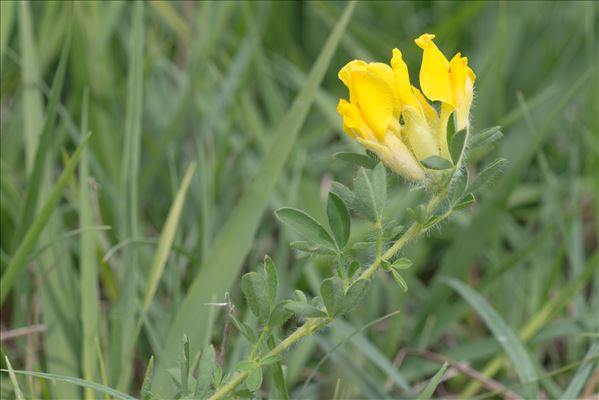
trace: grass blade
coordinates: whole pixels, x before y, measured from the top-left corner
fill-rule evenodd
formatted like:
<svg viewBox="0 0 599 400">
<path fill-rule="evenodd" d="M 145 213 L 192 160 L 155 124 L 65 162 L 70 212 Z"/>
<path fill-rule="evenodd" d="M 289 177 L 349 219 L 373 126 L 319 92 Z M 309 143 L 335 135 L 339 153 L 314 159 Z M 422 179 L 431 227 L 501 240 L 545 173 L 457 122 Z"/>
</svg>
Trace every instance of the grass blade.
<svg viewBox="0 0 599 400">
<path fill-rule="evenodd" d="M 23 239 L 9 263 L 0 283 L 0 305 L 3 304 L 19 272 L 24 268 L 28 256 L 35 245 L 40 234 L 46 225 L 57 205 L 68 182 L 72 177 L 79 161 L 83 150 L 89 141 L 90 135 L 89 133 L 83 140 L 67 163 L 63 171 L 45 203 Z"/>
<path fill-rule="evenodd" d="M 537 379 L 537 375 L 534 366 L 526 349 L 512 329 L 508 326 L 497 312 L 474 290 L 465 284 L 458 280 L 453 278 L 445 278 L 444 281 L 464 298 L 477 312 L 484 321 L 506 353 L 510 359 L 515 370 L 523 383 L 529 382 Z M 536 382 L 526 386 L 527 398 L 535 398 L 538 394 L 538 386 Z"/>
<path fill-rule="evenodd" d="M 96 339 L 98 334 L 100 309 L 99 304 L 98 269 L 95 251 L 95 243 L 96 233 L 90 230 L 81 233 L 80 242 L 80 274 L 81 296 L 81 317 L 83 337 L 82 341 L 81 362 L 84 380 L 94 380 L 96 373 Z M 92 202 L 89 179 L 89 149 L 84 149 L 81 156 L 79 176 L 79 223 L 81 230 L 93 226 L 93 219 L 91 206 Z M 82 106 L 82 114 L 81 131 L 82 135 L 86 134 L 88 122 L 89 91 L 85 89 Z M 95 396 L 91 389 L 85 388 L 85 397 L 90 399 Z"/>
<path fill-rule="evenodd" d="M 440 383 L 442 378 L 444 375 L 448 365 L 445 361 L 438 371 L 433 377 L 424 390 L 420 394 L 418 397 L 419 400 L 427 400 L 431 398 L 434 392 Z"/>
<path fill-rule="evenodd" d="M 589 260 L 583 271 L 556 295 L 538 312 L 531 318 L 529 323 L 521 330 L 519 336 L 521 340 L 525 342 L 529 340 L 546 325 L 546 324 L 556 313 L 567 305 L 575 295 L 577 295 L 593 276 L 596 271 L 599 264 L 599 252 L 596 252 L 593 257 Z M 491 377 L 501 368 L 503 361 L 503 356 L 499 355 L 487 364 L 482 372 L 486 377 Z M 472 397 L 481 385 L 477 382 L 472 382 L 462 393 L 462 397 Z"/>
<path fill-rule="evenodd" d="M 595 341 L 591 346 L 586 354 L 582 365 L 578 369 L 576 373 L 570 382 L 567 388 L 561 397 L 565 399 L 573 399 L 578 397 L 589 377 L 593 371 L 593 366 L 597 367 L 597 364 L 599 356 L 599 341 Z"/>
<path fill-rule="evenodd" d="M 172 325 L 166 340 L 170 359 L 164 361 L 156 382 L 161 386 L 157 389 L 167 393 L 171 385 L 167 373 L 163 373 L 167 366 L 175 364 L 178 340 L 184 333 L 188 335 L 192 344 L 204 343 L 204 331 L 201 326 L 207 318 L 209 309 L 197 306 L 209 302 L 215 295 L 221 298 L 234 281 L 250 248 L 261 217 L 268 203 L 269 198 L 311 105 L 315 99 L 316 93 L 349 20 L 356 3 L 348 3 L 344 13 L 331 34 L 312 69 L 305 85 L 297 96 L 292 106 L 286 114 L 275 133 L 271 149 L 265 157 L 259 171 L 248 192 L 246 192 L 225 223 L 214 242 L 208 255 L 187 294 Z"/>
<path fill-rule="evenodd" d="M 121 186 L 121 192 L 119 208 L 121 224 L 121 232 L 123 236 L 136 238 L 140 236 L 138 230 L 139 223 L 138 194 L 141 135 L 143 104 L 144 18 L 144 2 L 134 2 L 132 13 L 132 25 L 130 35 L 130 49 L 127 82 L 127 99 L 125 125 L 125 134 L 122 159 Z M 118 380 L 117 387 L 122 390 L 126 390 L 132 375 L 132 364 L 136 325 L 135 318 L 139 272 L 138 267 L 138 252 L 136 248 L 126 248 L 123 258 L 128 266 L 125 270 L 122 278 L 124 283 L 121 292 L 120 306 L 121 310 L 120 338 L 121 346 L 118 368 L 113 368 L 114 377 Z"/>
<path fill-rule="evenodd" d="M 17 381 L 15 373 L 9 360 L 5 355 L 5 360 L 10 379 L 13 389 L 15 397 L 18 400 L 25 400 L 25 399 Z"/>
<path fill-rule="evenodd" d="M 84 379 L 61 375 L 38 372 L 18 370 L 14 370 L 13 372 L 18 375 L 22 375 L 40 378 L 52 381 L 56 381 L 91 389 L 98 392 L 107 394 L 119 400 L 136 400 L 135 398 L 130 396 L 127 394 L 103 385 L 85 380 Z M 2 372 L 7 372 L 9 370 L 1 369 Z"/>
<path fill-rule="evenodd" d="M 143 302 L 140 316 L 139 317 L 136 332 L 136 337 L 140 330 L 157 288 L 168 259 L 176 233 L 178 223 L 182 212 L 186 195 L 190 185 L 195 168 L 195 163 L 192 163 L 188 168 L 183 178 L 182 182 L 173 202 L 159 240 L 157 250 L 150 268 L 148 283 Z"/>
<path fill-rule="evenodd" d="M 46 165 L 46 160 L 50 149 L 54 148 L 51 144 L 51 140 L 56 140 L 56 136 L 54 128 L 57 112 L 57 106 L 62 91 L 70 47 L 70 41 L 71 35 L 69 33 L 63 47 L 58 67 L 53 82 L 47 110 L 46 117 L 39 140 L 39 144 L 36 144 L 35 158 L 33 161 L 32 171 L 29 177 L 25 199 L 21 214 L 21 223 L 18 237 L 28 229 L 34 217 L 37 207 L 38 200 L 42 186 L 41 184 Z M 37 132 L 30 133 L 37 135 Z"/>
</svg>

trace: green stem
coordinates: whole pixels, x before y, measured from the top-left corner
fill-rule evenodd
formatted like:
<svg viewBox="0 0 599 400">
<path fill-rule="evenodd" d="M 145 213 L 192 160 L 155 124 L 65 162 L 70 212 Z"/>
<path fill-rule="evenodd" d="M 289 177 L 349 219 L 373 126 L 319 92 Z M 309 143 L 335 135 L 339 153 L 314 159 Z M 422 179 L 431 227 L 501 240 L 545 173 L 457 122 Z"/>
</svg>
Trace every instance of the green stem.
<svg viewBox="0 0 599 400">
<path fill-rule="evenodd" d="M 303 338 L 311 335 L 334 320 L 334 318 L 327 317 L 323 318 L 309 318 L 307 322 L 282 341 L 271 350 L 257 360 L 257 368 L 260 368 L 261 360 L 281 353 Z M 385 252 L 382 255 L 378 254 L 376 260 L 355 280 L 362 279 L 370 279 L 380 267 L 383 261 L 389 259 L 398 253 L 407 243 L 425 230 L 425 227 L 419 223 L 415 223 Z M 218 389 L 208 400 L 218 400 L 223 399 L 245 380 L 253 370 L 246 370 L 239 373 L 223 386 Z M 427 213 L 431 213 L 436 209 L 447 193 L 446 188 L 431 198 L 427 207 Z M 265 329 L 254 347 L 250 356 L 250 360 L 254 359 L 264 335 Z M 451 209 L 440 216 L 437 222 L 439 222 L 451 215 Z"/>
</svg>

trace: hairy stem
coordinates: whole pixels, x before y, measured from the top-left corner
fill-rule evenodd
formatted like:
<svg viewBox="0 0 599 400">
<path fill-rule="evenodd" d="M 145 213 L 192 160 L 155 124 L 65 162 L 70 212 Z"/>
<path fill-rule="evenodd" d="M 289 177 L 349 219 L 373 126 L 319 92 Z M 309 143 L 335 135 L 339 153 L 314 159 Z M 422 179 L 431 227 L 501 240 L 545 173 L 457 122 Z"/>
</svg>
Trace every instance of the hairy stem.
<svg viewBox="0 0 599 400">
<path fill-rule="evenodd" d="M 301 339 L 312 334 L 331 323 L 335 317 L 324 317 L 322 318 L 309 318 L 307 322 L 282 341 L 271 350 L 256 360 L 259 369 L 262 360 L 268 357 L 279 355 Z M 397 241 L 386 251 L 381 256 L 379 251 L 376 260 L 355 280 L 364 279 L 369 280 L 377 271 L 383 262 L 393 257 L 411 240 L 423 232 L 428 228 L 419 223 L 414 223 L 409 229 L 405 231 Z M 208 400 L 218 400 L 223 399 L 245 380 L 252 371 L 250 370 L 244 370 L 236 375 L 228 382 L 217 390 Z M 444 189 L 431 198 L 427 206 L 427 215 L 433 213 L 442 201 L 447 193 L 447 189 Z M 451 209 L 439 216 L 437 223 L 445 219 L 451 215 Z M 254 347 L 250 359 L 253 359 L 258 351 L 259 343 Z"/>
</svg>

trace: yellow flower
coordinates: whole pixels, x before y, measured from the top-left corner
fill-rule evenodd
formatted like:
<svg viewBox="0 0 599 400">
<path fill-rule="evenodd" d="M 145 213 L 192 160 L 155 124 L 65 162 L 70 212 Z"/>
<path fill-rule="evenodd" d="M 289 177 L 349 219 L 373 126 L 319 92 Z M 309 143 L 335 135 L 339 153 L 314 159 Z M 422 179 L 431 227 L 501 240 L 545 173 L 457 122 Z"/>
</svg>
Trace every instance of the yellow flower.
<svg viewBox="0 0 599 400">
<path fill-rule="evenodd" d="M 424 34 L 414 41 L 423 51 L 423 58 L 419 77 L 422 90 L 430 100 L 441 102 L 441 119 L 439 135 L 445 136 L 449 117 L 454 110 L 456 114 L 456 130 L 461 130 L 469 126 L 469 114 L 473 98 L 473 88 L 476 75 L 468 66 L 468 59 L 457 53 L 449 62 L 433 41 L 436 35 Z M 449 156 L 446 140 L 441 140 L 442 145 L 442 152 L 445 157 Z"/>
<path fill-rule="evenodd" d="M 440 156 L 450 160 L 446 138 L 447 122 L 452 112 L 456 112 L 457 130 L 467 127 L 469 110 L 471 105 L 475 75 L 467 65 L 467 59 L 458 54 L 449 62 L 432 42 L 434 35 L 425 34 L 416 40 L 417 45 L 424 49 L 420 80 L 421 91 L 410 84 L 408 69 L 398 49 L 393 49 L 390 65 L 382 63 L 369 63 L 359 60 L 352 60 L 339 71 L 339 77 L 349 91 L 349 101 L 341 99 L 338 105 L 338 112 L 343 116 L 343 128 L 348 135 L 379 156 L 384 163 L 397 173 L 413 181 L 423 180 L 429 172 L 418 162 L 432 156 Z M 424 96 L 434 101 L 442 102 L 440 117 Z"/>
</svg>

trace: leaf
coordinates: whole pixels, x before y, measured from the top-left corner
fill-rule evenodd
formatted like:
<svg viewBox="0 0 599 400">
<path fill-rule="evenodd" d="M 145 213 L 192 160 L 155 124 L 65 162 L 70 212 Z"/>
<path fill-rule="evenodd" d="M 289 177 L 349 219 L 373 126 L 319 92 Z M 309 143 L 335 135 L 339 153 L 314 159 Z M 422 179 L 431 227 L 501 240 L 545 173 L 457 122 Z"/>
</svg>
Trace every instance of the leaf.
<svg viewBox="0 0 599 400">
<path fill-rule="evenodd" d="M 209 249 L 175 316 L 164 341 L 167 345 L 164 353 L 166 357 L 158 362 L 165 366 L 175 364 L 177 351 L 176 344 L 183 333 L 187 333 L 192 343 L 203 343 L 207 332 L 202 328 L 208 317 L 208 310 L 197 306 L 211 301 L 214 295 L 225 293 L 236 280 L 248 252 L 252 246 L 254 237 L 263 214 L 271 199 L 271 195 L 295 142 L 296 138 L 315 99 L 322 79 L 329 69 L 329 64 L 339 44 L 356 3 L 348 3 L 327 40 L 295 100 L 278 125 L 276 130 L 267 136 L 273 138 L 270 151 L 266 151 L 259 170 L 248 190 L 231 212 Z M 174 387 L 162 373 L 157 379 L 157 387 L 161 387 L 162 397 L 172 397 Z"/>
<path fill-rule="evenodd" d="M 379 208 L 380 206 L 373 184 L 365 169 L 360 167 L 354 181 L 354 189 L 355 199 L 353 205 L 357 212 L 366 218 L 373 222 L 379 221 L 379 217 L 382 213 L 382 209 Z"/>
<path fill-rule="evenodd" d="M 170 209 L 159 239 L 158 245 L 150 268 L 148 281 L 140 314 L 136 331 L 136 337 L 138 335 L 141 327 L 163 274 L 170 253 L 172 248 L 187 192 L 189 188 L 195 167 L 195 163 L 191 163 L 187 169 L 184 175 L 179 188 Z"/>
<path fill-rule="evenodd" d="M 454 164 L 457 164 L 460 159 L 465 148 L 466 136 L 466 129 L 456 132 L 453 136 L 450 143 L 450 154 Z"/>
<path fill-rule="evenodd" d="M 426 215 L 426 209 L 424 205 L 420 204 L 415 209 L 409 208 L 406 209 L 406 211 L 410 216 L 412 219 L 420 224 L 424 224 L 427 216 Z"/>
<path fill-rule="evenodd" d="M 469 193 L 456 204 L 453 208 L 454 211 L 458 211 L 464 209 L 468 207 L 472 204 L 476 202 L 476 200 L 473 194 Z"/>
<path fill-rule="evenodd" d="M 579 367 L 568 385 L 568 386 L 561 396 L 564 399 L 573 399 L 578 398 L 586 382 L 589 382 L 589 378 L 593 371 L 593 369 L 597 370 L 597 360 L 599 356 L 599 341 L 595 340 L 592 344 L 584 357 L 583 362 Z"/>
<path fill-rule="evenodd" d="M 338 195 L 344 202 L 349 208 L 353 208 L 355 201 L 355 194 L 348 187 L 341 183 L 334 181 L 331 184 L 331 191 Z"/>
<path fill-rule="evenodd" d="M 349 212 L 344 202 L 337 194 L 330 192 L 328 197 L 327 208 L 327 214 L 329 225 L 339 248 L 343 248 L 347 244 L 350 234 L 351 221 Z"/>
<path fill-rule="evenodd" d="M 24 375 L 44 379 L 51 381 L 56 381 L 91 389 L 98 392 L 106 394 L 120 400 L 136 400 L 135 398 L 127 394 L 103 385 L 97 383 L 74 377 L 39 372 L 16 370 L 12 371 L 17 375 Z M 9 372 L 7 369 L 0 369 L 3 372 Z"/>
<path fill-rule="evenodd" d="M 346 152 L 339 152 L 334 154 L 334 157 L 338 159 L 360 167 L 363 167 L 369 169 L 373 169 L 377 165 L 378 161 L 372 157 L 368 155 L 358 153 Z"/>
<path fill-rule="evenodd" d="M 267 325 L 271 328 L 275 328 L 284 324 L 293 314 L 292 312 L 288 310 L 285 306 L 285 301 L 276 305 L 273 309 L 269 317 Z"/>
<path fill-rule="evenodd" d="M 97 235 L 93 232 L 80 233 L 80 259 L 79 263 L 81 303 L 80 316 L 82 328 L 81 351 L 81 366 L 83 373 L 83 378 L 87 380 L 94 380 L 97 368 L 96 346 L 95 339 L 98 335 L 99 323 L 101 314 L 98 273 L 98 261 L 96 255 L 96 245 Z M 94 220 L 92 207 L 93 203 L 89 181 L 89 149 L 85 148 L 82 152 L 79 169 L 79 226 L 81 230 L 91 228 L 94 224 Z M 88 130 L 89 90 L 85 89 L 82 104 L 80 133 L 83 138 Z M 94 394 L 86 390 L 85 397 L 92 398 Z"/>
<path fill-rule="evenodd" d="M 448 169 L 453 167 L 452 162 L 446 159 L 439 156 L 431 156 L 419 162 L 424 166 L 429 169 L 436 170 L 443 170 Z"/>
<path fill-rule="evenodd" d="M 526 388 L 527 398 L 536 398 L 538 393 L 537 378 L 537 374 L 530 357 L 525 347 L 512 330 L 504 321 L 501 317 L 485 300 L 485 299 L 474 290 L 459 280 L 447 277 L 442 280 L 462 296 L 477 312 L 491 331 L 498 343 L 504 350 L 508 356 L 522 383 L 532 382 Z"/>
<path fill-rule="evenodd" d="M 348 275 L 350 278 L 360 270 L 361 266 L 360 262 L 356 260 L 352 260 L 349 264 L 347 271 Z"/>
<path fill-rule="evenodd" d="M 451 183 L 451 187 L 449 196 L 451 204 L 454 204 L 460 200 L 464 195 L 466 191 L 468 184 L 469 176 L 468 169 L 463 168 L 455 174 L 454 178 Z"/>
<path fill-rule="evenodd" d="M 336 315 L 340 312 L 343 305 L 344 293 L 343 287 L 343 283 L 340 278 L 336 277 L 332 277 L 327 279 L 323 281 L 320 288 L 320 292 L 323 300 L 324 305 L 327 311 L 328 315 L 332 317 Z"/>
<path fill-rule="evenodd" d="M 19 386 L 15 373 L 9 360 L 7 356 L 4 356 L 5 360 L 14 394 L 17 400 L 25 400 L 25 398 Z"/>
<path fill-rule="evenodd" d="M 408 286 L 407 284 L 401 275 L 398 273 L 396 269 L 390 269 L 390 271 L 395 281 L 405 293 L 406 292 L 408 291 Z"/>
<path fill-rule="evenodd" d="M 470 151 L 479 149 L 486 148 L 492 145 L 503 137 L 500 126 L 495 126 L 486 129 L 472 136 L 470 141 L 469 146 Z"/>
<path fill-rule="evenodd" d="M 297 289 L 293 291 L 296 297 L 301 302 L 307 303 L 308 302 L 306 294 L 302 291 Z"/>
<path fill-rule="evenodd" d="M 67 184 L 72 177 L 83 150 L 89 141 L 90 135 L 89 133 L 82 141 L 66 164 L 64 169 L 36 218 L 31 225 L 9 263 L 0 281 L 0 305 L 2 305 L 11 288 L 19 272 L 23 269 L 26 264 L 27 258 L 31 253 L 36 243 L 39 236 L 49 220 L 58 203 Z"/>
<path fill-rule="evenodd" d="M 194 392 L 195 398 L 205 398 L 210 386 L 213 371 L 216 365 L 216 357 L 214 349 L 212 345 L 209 345 L 204 348 L 201 354 L 198 366 L 197 373 L 196 386 Z"/>
<path fill-rule="evenodd" d="M 427 400 L 431 398 L 441 381 L 442 377 L 443 377 L 448 366 L 448 362 L 444 362 L 440 369 L 437 372 L 430 381 L 422 392 L 418 396 L 418 400 Z"/>
<path fill-rule="evenodd" d="M 343 299 L 343 304 L 339 313 L 343 313 L 351 310 L 360 300 L 364 294 L 370 282 L 369 280 L 363 279 L 358 279 L 348 288 Z"/>
<path fill-rule="evenodd" d="M 273 261 L 269 256 L 265 256 L 264 263 L 264 270 L 266 278 L 269 300 L 270 305 L 274 304 L 276 300 L 277 292 L 278 281 L 276 268 Z"/>
<path fill-rule="evenodd" d="M 253 314 L 262 322 L 266 321 L 269 316 L 271 308 L 270 297 L 268 286 L 265 275 L 257 272 L 251 272 L 244 275 L 241 280 L 241 289 Z"/>
<path fill-rule="evenodd" d="M 189 392 L 188 384 L 189 378 L 189 341 L 186 335 L 183 335 L 182 350 L 180 364 L 180 372 L 181 392 L 182 396 L 186 396 Z"/>
<path fill-rule="evenodd" d="M 372 171 L 372 181 L 375 199 L 377 206 L 378 214 L 380 219 L 382 219 L 383 213 L 387 199 L 387 189 L 386 170 L 384 165 L 381 163 Z"/>
<path fill-rule="evenodd" d="M 255 361 L 251 360 L 241 360 L 243 361 L 239 361 L 235 367 L 235 370 L 238 372 L 250 371 L 251 370 L 259 367 L 257 363 Z"/>
<path fill-rule="evenodd" d="M 282 359 L 283 358 L 279 355 L 273 355 L 262 358 L 260 361 L 260 365 L 263 366 L 267 366 L 276 362 L 280 362 Z"/>
<path fill-rule="evenodd" d="M 292 301 L 285 303 L 284 307 L 291 312 L 304 318 L 320 318 L 325 317 L 328 315 L 321 310 L 309 304 L 303 302 L 297 301 Z"/>
<path fill-rule="evenodd" d="M 237 329 L 250 343 L 255 343 L 257 339 L 256 335 L 252 328 L 232 315 L 230 313 L 229 318 L 230 318 Z"/>
<path fill-rule="evenodd" d="M 284 207 L 275 211 L 276 216 L 284 223 L 294 230 L 306 239 L 319 245 L 326 248 L 333 249 L 337 248 L 335 241 L 325 229 L 312 217 L 303 211 L 289 207 Z"/>
<path fill-rule="evenodd" d="M 250 373 L 246 379 L 245 382 L 247 389 L 251 391 L 252 392 L 254 392 L 260 388 L 262 384 L 263 378 L 263 376 L 262 369 L 258 367 L 253 370 Z"/>
<path fill-rule="evenodd" d="M 507 161 L 506 159 L 500 158 L 491 163 L 482 170 L 474 179 L 468 190 L 475 193 L 483 189 L 501 172 L 503 167 L 506 165 Z"/>
<path fill-rule="evenodd" d="M 28 176 L 28 183 L 21 212 L 19 230 L 17 234 L 19 239 L 22 238 L 23 233 L 30 228 L 37 209 L 38 201 L 42 186 L 42 180 L 46 165 L 46 160 L 49 150 L 53 148 L 52 141 L 57 139 L 54 129 L 57 113 L 57 108 L 63 87 L 64 79 L 68 63 L 68 59 L 71 43 L 71 33 L 69 31 L 62 49 L 58 66 L 53 81 L 45 119 L 41 134 L 37 132 L 31 132 L 39 137 L 39 143 L 37 144 L 33 166 L 30 176 Z"/>
<path fill-rule="evenodd" d="M 409 269 L 413 264 L 413 263 L 410 259 L 406 258 L 399 258 L 392 263 L 391 268 L 398 270 L 402 270 Z"/>
<path fill-rule="evenodd" d="M 323 247 L 316 244 L 303 241 L 295 241 L 290 243 L 290 246 L 295 249 L 302 252 L 319 254 L 326 255 L 333 255 L 337 254 L 337 251 L 332 249 Z"/>
<path fill-rule="evenodd" d="M 151 387 L 154 369 L 154 358 L 155 357 L 151 356 L 146 369 L 144 376 L 144 378 L 141 389 L 141 394 L 142 400 L 149 400 L 152 398 L 151 391 Z"/>
</svg>

